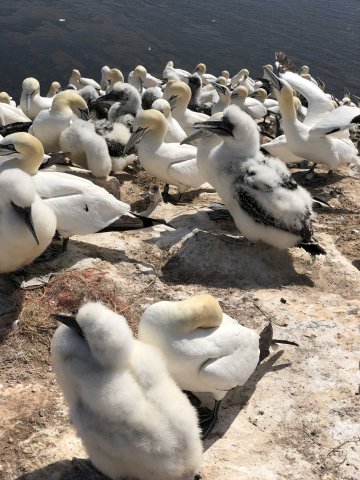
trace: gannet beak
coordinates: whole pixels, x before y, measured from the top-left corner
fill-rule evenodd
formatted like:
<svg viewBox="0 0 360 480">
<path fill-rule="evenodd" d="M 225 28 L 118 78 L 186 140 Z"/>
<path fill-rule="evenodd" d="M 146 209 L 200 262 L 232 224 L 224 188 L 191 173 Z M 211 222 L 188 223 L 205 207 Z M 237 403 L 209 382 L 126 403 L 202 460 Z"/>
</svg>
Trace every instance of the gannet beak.
<svg viewBox="0 0 360 480">
<path fill-rule="evenodd" d="M 146 132 L 148 130 L 145 128 L 139 128 L 134 132 L 132 133 L 126 145 L 125 146 L 123 153 L 123 155 L 125 155 L 130 151 L 133 146 L 139 142 Z"/>
<path fill-rule="evenodd" d="M 26 108 L 27 110 L 26 114 L 28 115 L 29 110 L 31 105 L 31 100 L 34 93 L 34 92 L 31 93 L 26 95 Z"/>
<path fill-rule="evenodd" d="M 232 129 L 230 124 L 225 122 L 223 121 L 225 120 L 213 121 L 209 120 L 209 121 L 195 123 L 192 127 L 197 128 L 204 130 L 205 130 L 212 134 L 216 134 L 220 136 L 232 136 Z"/>
<path fill-rule="evenodd" d="M 265 66 L 264 68 L 268 75 L 271 83 L 276 90 L 280 91 L 283 86 L 283 84 L 279 78 L 267 67 Z"/>
<path fill-rule="evenodd" d="M 62 323 L 71 329 L 80 336 L 84 338 L 84 335 L 82 330 L 76 319 L 76 317 L 62 314 L 59 314 L 55 313 L 57 314 L 51 314 L 51 317 Z"/>
<path fill-rule="evenodd" d="M 221 93 L 221 94 L 225 95 L 227 89 L 226 86 L 220 84 L 215 82 L 211 82 L 212 86 L 213 85 L 217 92 Z"/>
<path fill-rule="evenodd" d="M 182 145 L 198 139 L 201 138 L 209 136 L 213 133 L 205 130 L 199 129 L 198 130 L 180 142 L 180 145 Z"/>
<path fill-rule="evenodd" d="M 257 97 L 257 91 L 255 90 L 254 92 L 248 95 L 248 97 L 255 98 Z"/>
<path fill-rule="evenodd" d="M 139 90 L 140 94 L 142 93 L 143 89 L 143 84 L 144 84 L 143 80 L 139 77 Z"/>
<path fill-rule="evenodd" d="M 11 202 L 12 207 L 13 207 L 16 212 L 21 218 L 24 221 L 35 240 L 38 245 L 39 245 L 39 241 L 35 230 L 31 214 L 31 206 L 29 207 L 21 207 Z"/>
<path fill-rule="evenodd" d="M 170 105 L 172 111 L 175 107 L 177 99 L 177 96 L 171 96 L 168 101 L 168 102 Z"/>
<path fill-rule="evenodd" d="M 90 117 L 89 112 L 89 110 L 87 109 L 82 109 L 78 108 L 78 109 L 80 112 L 80 118 L 86 121 L 88 121 Z"/>
<path fill-rule="evenodd" d="M 299 110 L 301 109 L 297 110 L 297 117 L 300 122 L 303 122 L 305 118 L 305 116 L 301 110 Z"/>
</svg>

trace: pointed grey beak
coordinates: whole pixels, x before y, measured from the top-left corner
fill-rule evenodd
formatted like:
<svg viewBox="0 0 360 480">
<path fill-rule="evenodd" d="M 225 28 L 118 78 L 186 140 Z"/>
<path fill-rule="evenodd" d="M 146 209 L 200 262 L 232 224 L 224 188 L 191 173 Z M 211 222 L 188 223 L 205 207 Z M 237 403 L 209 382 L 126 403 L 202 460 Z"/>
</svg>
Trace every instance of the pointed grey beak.
<svg viewBox="0 0 360 480">
<path fill-rule="evenodd" d="M 143 90 L 143 86 L 144 82 L 139 76 L 139 93 L 141 94 Z"/>
<path fill-rule="evenodd" d="M 199 122 L 194 124 L 194 128 L 198 128 L 202 130 L 204 130 L 211 134 L 216 134 L 220 136 L 233 136 L 232 131 L 233 129 L 231 125 L 222 119 L 223 120 L 215 121 L 211 121 L 211 120 L 203 122 Z"/>
<path fill-rule="evenodd" d="M 145 128 L 139 128 L 134 132 L 132 133 L 126 145 L 125 146 L 123 153 L 123 155 L 125 155 L 130 151 L 133 146 L 139 142 L 146 132 L 148 130 Z"/>
<path fill-rule="evenodd" d="M 174 109 L 176 104 L 177 96 L 171 96 L 168 101 L 168 102 L 170 105 L 172 111 Z"/>
<path fill-rule="evenodd" d="M 51 314 L 51 317 L 67 326 L 80 336 L 84 338 L 84 335 L 82 330 L 80 326 L 77 321 L 75 316 L 70 316 L 62 314 L 56 314 Z"/>
<path fill-rule="evenodd" d="M 282 86 L 283 88 L 283 84 L 282 82 L 269 68 L 265 66 L 264 69 L 268 75 L 271 83 L 276 90 L 281 91 Z"/>
<path fill-rule="evenodd" d="M 80 112 L 80 118 L 83 120 L 88 121 L 90 117 L 89 112 L 89 110 L 87 109 L 82 109 L 78 108 L 78 109 Z"/>
<path fill-rule="evenodd" d="M 226 93 L 227 87 L 221 84 L 214 82 L 210 83 L 214 86 L 215 90 L 223 95 L 227 94 Z"/>
<path fill-rule="evenodd" d="M 35 230 L 31 214 L 31 206 L 29 207 L 21 207 L 11 202 L 11 204 L 14 209 L 21 219 L 24 221 L 35 240 L 38 245 L 39 245 L 39 241 Z"/>
<path fill-rule="evenodd" d="M 301 110 L 300 108 L 298 111 L 297 109 L 297 116 L 298 120 L 302 123 L 304 121 L 305 117 L 305 116 Z"/>
<path fill-rule="evenodd" d="M 248 97 L 255 98 L 257 97 L 257 91 L 255 90 L 254 92 L 248 95 Z"/>
<path fill-rule="evenodd" d="M 199 139 L 202 138 L 211 136 L 212 132 L 206 131 L 207 130 L 198 129 L 198 130 L 180 142 L 180 145 L 186 144 Z"/>
</svg>

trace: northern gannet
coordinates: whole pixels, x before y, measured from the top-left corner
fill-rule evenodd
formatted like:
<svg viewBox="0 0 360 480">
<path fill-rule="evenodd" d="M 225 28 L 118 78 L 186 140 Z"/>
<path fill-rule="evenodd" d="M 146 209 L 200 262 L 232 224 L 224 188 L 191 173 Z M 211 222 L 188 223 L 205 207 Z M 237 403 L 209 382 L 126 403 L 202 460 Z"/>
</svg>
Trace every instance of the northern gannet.
<svg viewBox="0 0 360 480">
<path fill-rule="evenodd" d="M 141 106 L 143 110 L 146 110 L 151 108 L 153 103 L 158 99 L 161 99 L 163 95 L 161 88 L 157 87 L 151 87 L 144 90 L 144 91 L 141 98 Z"/>
<path fill-rule="evenodd" d="M 10 105 L 14 107 L 16 107 L 16 103 L 8 93 L 4 91 L 0 92 L 0 103 L 5 103 Z"/>
<path fill-rule="evenodd" d="M 247 88 L 249 94 L 253 93 L 255 85 L 255 81 L 249 77 L 249 71 L 246 69 L 241 69 L 237 74 L 232 77 L 231 82 L 231 86 L 234 90 L 237 86 L 243 86 Z"/>
<path fill-rule="evenodd" d="M 138 338 L 142 341 L 158 347 L 163 354 L 170 373 L 179 386 L 185 391 L 198 392 L 210 392 L 215 400 L 215 407 L 207 416 L 200 418 L 200 425 L 202 429 L 204 438 L 208 435 L 216 422 L 221 402 L 228 391 L 235 387 L 244 385 L 259 363 L 270 354 L 269 348 L 274 341 L 268 327 L 259 335 L 254 331 L 241 325 L 238 321 L 223 313 L 217 300 L 209 295 L 197 295 L 185 300 L 179 301 L 160 301 L 147 308 L 140 319 Z M 270 333 L 265 339 L 265 333 Z"/>
<path fill-rule="evenodd" d="M 32 77 L 28 77 L 23 81 L 22 86 L 22 92 L 20 100 L 20 105 L 21 109 L 24 113 L 28 117 L 33 120 L 41 110 L 46 110 L 50 108 L 53 100 L 53 98 L 49 98 L 40 96 L 40 85 L 37 79 Z"/>
<path fill-rule="evenodd" d="M 164 79 L 173 79 L 181 81 L 183 81 L 188 77 L 191 75 L 188 71 L 182 70 L 183 69 L 174 68 L 174 64 L 172 60 L 168 61 L 162 75 Z"/>
<path fill-rule="evenodd" d="M 360 119 L 360 109 L 349 107 L 342 107 L 323 115 L 321 119 L 310 128 L 305 123 L 301 123 L 297 118 L 293 100 L 292 88 L 285 79 L 276 77 L 273 73 L 268 72 L 275 90 L 279 103 L 280 110 L 282 114 L 282 125 L 289 147 L 294 154 L 309 161 L 315 162 L 310 171 L 313 171 L 317 163 L 324 164 L 328 166 L 330 172 L 345 163 L 352 163 L 360 165 L 360 160 L 357 150 L 349 138 L 335 138 L 328 136 L 342 130 L 346 130 L 353 123 L 359 123 Z M 350 110 L 342 110 L 345 108 L 350 108 Z"/>
<path fill-rule="evenodd" d="M 55 95 L 61 91 L 61 85 L 59 82 L 55 81 L 53 82 L 52 82 L 49 88 L 49 90 L 47 94 L 47 97 L 50 98 L 54 97 Z"/>
<path fill-rule="evenodd" d="M 179 143 L 183 141 L 187 136 L 185 132 L 181 127 L 177 120 L 172 117 L 170 104 L 164 99 L 158 99 L 153 103 L 151 108 L 159 111 L 165 116 L 167 123 L 167 131 L 163 142 L 170 143 Z"/>
<path fill-rule="evenodd" d="M 267 114 L 267 110 L 265 106 L 259 101 L 254 98 L 248 97 L 248 89 L 244 86 L 237 86 L 231 93 L 230 103 L 238 106 L 242 110 L 248 114 L 254 119 L 260 120 Z"/>
<path fill-rule="evenodd" d="M 124 115 L 129 114 L 135 116 L 141 105 L 141 98 L 139 92 L 132 85 L 118 81 L 114 84 L 111 92 L 102 96 L 95 100 L 90 102 L 89 106 L 90 112 L 92 112 L 99 118 L 107 118 L 110 109 L 116 102 L 117 106 L 117 118 Z"/>
<path fill-rule="evenodd" d="M 277 100 L 269 98 L 267 92 L 264 88 L 260 88 L 256 90 L 250 95 L 249 94 L 250 97 L 255 99 L 262 103 L 265 107 L 267 109 L 279 106 Z"/>
<path fill-rule="evenodd" d="M 176 186 L 180 194 L 186 191 L 189 187 L 198 188 L 205 182 L 199 173 L 196 159 L 197 151 L 196 147 L 189 145 L 181 145 L 178 143 L 165 143 L 164 140 L 167 129 L 167 123 L 163 114 L 156 110 L 151 109 L 139 113 L 136 118 L 133 128 L 133 132 L 125 149 L 125 154 L 135 144 L 139 141 L 138 150 L 138 157 L 142 166 L 149 174 L 154 176 L 169 184 Z"/>
<path fill-rule="evenodd" d="M 100 303 L 88 303 L 80 308 L 76 318 L 60 314 L 52 315 L 61 323 L 54 335 L 51 351 L 55 374 L 70 411 L 71 420 L 94 466 L 110 479 L 131 478 L 139 480 L 198 480 L 202 457 L 202 448 L 196 412 L 169 374 L 164 361 L 158 349 L 135 338 L 124 317 L 115 313 Z"/>
<path fill-rule="evenodd" d="M 89 78 L 85 78 L 81 76 L 79 70 L 75 69 L 73 69 L 70 77 L 68 83 L 75 86 L 78 89 L 80 89 L 88 85 L 89 85 L 93 86 L 96 90 L 100 91 L 101 89 L 100 85 L 94 80 Z"/>
<path fill-rule="evenodd" d="M 5 126 L 10 125 L 14 123 L 22 123 L 26 122 L 27 123 L 32 121 L 25 115 L 22 110 L 10 104 L 4 102 L 0 102 L 0 122 L 1 126 Z"/>
<path fill-rule="evenodd" d="M 260 146 L 259 132 L 255 121 L 247 114 L 234 105 L 230 105 L 224 112 L 223 119 L 219 121 L 209 121 L 196 124 L 195 127 L 209 133 L 215 133 L 223 139 L 223 143 L 212 149 L 207 160 L 199 153 L 198 160 L 200 172 L 218 193 L 229 210 L 239 230 L 251 241 L 262 241 L 281 249 L 299 246 L 314 254 L 325 253 L 313 238 L 311 225 L 312 213 L 312 198 L 306 190 L 296 184 L 285 165 L 279 159 L 264 157 L 259 150 Z"/>
<path fill-rule="evenodd" d="M 55 232 L 56 224 L 55 214 L 41 199 L 37 193 L 31 177 L 16 167 L 0 172 L 0 243 L 1 247 L 0 254 L 0 273 L 12 272 L 30 263 L 42 253 L 50 243 Z"/>
<path fill-rule="evenodd" d="M 230 103 L 231 93 L 227 86 L 216 82 L 214 82 L 213 85 L 217 92 L 219 97 L 219 100 L 212 106 L 211 111 L 212 115 L 219 112 L 223 112 L 223 111 Z"/>
<path fill-rule="evenodd" d="M 101 77 L 100 86 L 102 91 L 105 91 L 108 85 L 108 82 L 107 75 L 110 70 L 110 67 L 106 65 L 101 68 Z"/>
<path fill-rule="evenodd" d="M 86 120 L 90 117 L 86 101 L 75 91 L 68 90 L 59 93 L 55 96 L 52 104 L 50 110 L 41 111 L 34 120 L 32 125 L 29 130 L 30 133 L 40 140 L 46 153 L 51 152 L 58 152 L 60 148 L 59 140 L 61 132 L 69 126 L 74 116 L 78 116 Z"/>
<path fill-rule="evenodd" d="M 207 115 L 211 115 L 211 107 L 209 104 L 205 104 L 202 100 L 202 81 L 200 76 L 196 73 L 189 76 L 187 80 L 189 86 L 192 94 L 188 106 L 189 109 L 196 112 L 203 113 Z M 215 92 L 212 86 L 211 87 L 215 94 Z M 208 94 L 208 92 L 205 93 Z"/>
<path fill-rule="evenodd" d="M 118 82 L 124 83 L 124 77 L 122 73 L 119 69 L 115 68 L 113 68 L 108 71 L 107 76 L 108 85 L 106 89 L 106 93 L 110 93 L 113 89 L 114 84 Z"/>
<path fill-rule="evenodd" d="M 172 115 L 179 123 L 188 136 L 189 135 L 194 132 L 193 124 L 197 122 L 210 118 L 207 115 L 192 111 L 187 108 L 191 98 L 191 91 L 188 85 L 183 82 L 175 81 L 165 87 L 163 98 L 169 102 L 172 110 Z"/>
<path fill-rule="evenodd" d="M 309 70 L 310 70 L 308 66 L 307 65 L 303 65 L 300 70 L 300 76 L 305 79 L 310 81 L 317 86 L 318 86 L 318 82 L 310 75 Z"/>
<path fill-rule="evenodd" d="M 203 86 L 204 85 L 207 85 L 211 83 L 216 81 L 216 77 L 214 75 L 206 73 L 206 65 L 203 63 L 199 63 L 196 67 L 194 71 L 194 73 L 197 73 L 201 77 Z"/>
</svg>

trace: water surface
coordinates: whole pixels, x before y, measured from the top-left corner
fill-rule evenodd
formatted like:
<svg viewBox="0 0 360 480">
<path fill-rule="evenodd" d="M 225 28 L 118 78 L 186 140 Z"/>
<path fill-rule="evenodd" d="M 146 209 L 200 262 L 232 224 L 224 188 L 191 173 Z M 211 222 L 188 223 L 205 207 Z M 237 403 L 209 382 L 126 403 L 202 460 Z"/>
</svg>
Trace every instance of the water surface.
<svg viewBox="0 0 360 480">
<path fill-rule="evenodd" d="M 208 70 L 216 75 L 226 68 L 233 74 L 245 66 L 255 78 L 261 74 L 261 66 L 274 61 L 274 50 L 284 50 L 294 59 L 297 65 L 309 64 L 312 74 L 324 80 L 329 91 L 341 97 L 345 86 L 360 97 L 360 0 L 161 0 L 157 1 L 73 0 L 52 1 L 36 0 L 15 0 L 2 3 L 0 12 L 1 66 L 0 89 L 8 91 L 17 99 L 20 94 L 22 80 L 29 75 L 40 79 L 44 96 L 51 81 L 57 80 L 65 85 L 73 68 L 79 69 L 84 76 L 100 80 L 100 68 L 105 64 L 118 67 L 126 74 L 138 64 L 142 64 L 159 77 L 168 59 L 173 59 L 176 66 L 192 70 L 200 62 L 206 63 Z M 62 17 L 66 22 L 58 22 Z"/>
</svg>

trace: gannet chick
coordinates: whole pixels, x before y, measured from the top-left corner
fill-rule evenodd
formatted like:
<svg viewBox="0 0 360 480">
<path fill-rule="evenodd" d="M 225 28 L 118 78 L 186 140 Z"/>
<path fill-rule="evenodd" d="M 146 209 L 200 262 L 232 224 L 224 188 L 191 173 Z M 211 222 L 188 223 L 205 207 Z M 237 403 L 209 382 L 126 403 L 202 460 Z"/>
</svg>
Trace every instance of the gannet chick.
<svg viewBox="0 0 360 480">
<path fill-rule="evenodd" d="M 77 119 L 68 127 L 62 131 L 59 141 L 61 150 L 70 153 L 71 161 L 91 171 L 94 176 L 100 178 L 106 178 L 109 174 L 112 168 L 112 164 L 108 149 L 107 144 L 104 138 L 95 132 L 95 126 L 89 122 Z"/>
<path fill-rule="evenodd" d="M 73 69 L 70 77 L 68 83 L 75 86 L 78 90 L 88 85 L 90 85 L 100 92 L 101 88 L 100 86 L 95 80 L 87 78 L 82 77 L 78 69 Z"/>
<path fill-rule="evenodd" d="M 53 98 L 41 97 L 40 94 L 40 85 L 37 79 L 30 77 L 24 80 L 22 84 L 22 92 L 20 100 L 20 105 L 21 109 L 27 117 L 32 120 L 36 117 L 41 110 L 46 110 L 50 108 L 53 100 Z"/>
<path fill-rule="evenodd" d="M 183 69 L 174 68 L 174 64 L 172 60 L 168 61 L 162 75 L 164 79 L 168 79 L 169 80 L 170 78 L 179 81 L 183 81 L 188 77 L 191 75 L 188 71 L 182 70 Z"/>
<path fill-rule="evenodd" d="M 110 93 L 113 89 L 114 84 L 118 82 L 124 83 L 124 77 L 122 73 L 119 69 L 115 68 L 113 68 L 108 71 L 107 76 L 108 85 L 106 89 L 106 93 Z"/>
<path fill-rule="evenodd" d="M 253 98 L 248 97 L 248 89 L 244 86 L 238 86 L 232 91 L 231 96 L 230 103 L 238 106 L 242 110 L 248 114 L 254 119 L 259 120 L 263 118 L 267 114 L 267 110 L 263 104 L 257 100 Z"/>
<path fill-rule="evenodd" d="M 89 85 L 87 86 L 82 88 L 78 90 L 77 89 L 77 94 L 81 96 L 86 102 L 89 106 L 90 102 L 99 98 L 99 94 L 96 89 L 93 86 Z"/>
<path fill-rule="evenodd" d="M 135 116 L 141 104 L 141 98 L 139 92 L 132 85 L 118 81 L 114 84 L 111 92 L 98 98 L 90 103 L 89 107 L 90 111 L 94 113 L 98 119 L 107 118 L 110 108 L 116 103 L 120 103 L 117 106 L 117 112 L 116 117 L 122 116 L 128 114 Z"/>
<path fill-rule="evenodd" d="M 62 131 L 69 126 L 75 114 L 86 120 L 89 118 L 88 108 L 85 100 L 74 91 L 69 90 L 59 93 L 55 96 L 52 104 L 50 110 L 40 112 L 34 120 L 29 132 L 41 141 L 45 152 L 56 152 L 60 151 L 59 137 Z"/>
<path fill-rule="evenodd" d="M 199 123 L 195 126 L 203 131 L 215 133 L 223 139 L 223 143 L 211 150 L 207 161 L 198 153 L 199 168 L 205 178 L 218 193 L 229 210 L 239 230 L 251 241 L 262 241 L 281 249 L 299 246 L 313 254 L 325 253 L 323 249 L 317 244 L 313 237 L 311 224 L 312 214 L 312 198 L 306 190 L 296 184 L 285 165 L 278 159 L 265 157 L 259 152 L 260 140 L 257 125 L 250 116 L 232 104 L 225 110 L 222 121 L 211 121 Z"/>
<path fill-rule="evenodd" d="M 188 105 L 188 108 L 193 111 L 206 114 L 207 115 L 211 115 L 211 110 L 210 106 L 203 103 L 201 99 L 202 89 L 202 81 L 200 76 L 196 73 L 197 74 L 190 75 L 187 80 L 189 86 L 191 90 L 192 95 Z"/>
<path fill-rule="evenodd" d="M 59 82 L 55 81 L 51 83 L 49 90 L 47 94 L 47 97 L 50 98 L 54 97 L 61 89 L 61 85 Z"/>
<path fill-rule="evenodd" d="M 3 91 L 1 92 L 0 93 L 0 103 L 5 103 L 14 107 L 16 107 L 16 103 L 8 93 L 4 91 Z"/>
<path fill-rule="evenodd" d="M 162 98 L 163 94 L 162 90 L 158 87 L 150 87 L 145 90 L 142 95 L 141 100 L 141 106 L 143 110 L 146 110 L 152 108 L 153 103 L 158 99 Z"/>
<path fill-rule="evenodd" d="M 342 107 L 344 110 L 338 108 L 326 114 L 314 125 L 311 128 L 297 119 L 293 99 L 292 89 L 287 81 L 283 78 L 278 78 L 273 73 L 268 72 L 276 94 L 282 116 L 282 126 L 290 149 L 296 155 L 314 163 L 309 173 L 312 173 L 317 163 L 319 163 L 327 165 L 330 173 L 341 165 L 347 163 L 352 163 L 360 165 L 360 159 L 357 150 L 349 138 L 336 138 L 328 136 L 334 133 L 348 129 L 352 123 L 359 123 L 360 117 L 360 110 L 352 107 Z"/>
<path fill-rule="evenodd" d="M 189 145 L 181 145 L 178 143 L 165 143 L 164 140 L 167 129 L 167 122 L 163 114 L 156 110 L 151 109 L 139 113 L 136 118 L 134 123 L 133 132 L 125 148 L 125 154 L 135 144 L 139 141 L 138 150 L 138 157 L 141 165 L 149 174 L 155 176 L 168 184 L 174 185 L 178 188 L 180 196 L 184 192 L 190 187 L 198 188 L 205 182 L 198 170 L 196 159 L 197 151 L 196 147 Z"/>
<path fill-rule="evenodd" d="M 57 230 L 64 239 L 61 253 L 66 251 L 69 237 L 75 235 L 85 235 L 98 232 L 108 226 L 123 215 L 132 216 L 129 205 L 116 199 L 113 195 L 89 180 L 65 173 L 43 170 L 39 172 L 38 170 L 43 160 L 44 150 L 40 140 L 27 133 L 15 133 L 0 140 L 0 156 L 11 154 L 10 157 L 16 157 L 0 163 L 0 171 L 15 168 L 19 168 L 32 176 L 37 193 L 56 214 Z"/>
<path fill-rule="evenodd" d="M 202 80 L 202 84 L 205 85 L 207 85 L 211 83 L 216 81 L 216 77 L 214 75 L 206 73 L 206 65 L 203 63 L 201 63 L 197 65 L 194 71 L 194 73 L 198 73 Z"/>
<path fill-rule="evenodd" d="M 231 93 L 229 89 L 225 85 L 215 82 L 213 84 L 218 94 L 219 98 L 218 102 L 213 105 L 211 109 L 211 111 L 212 115 L 219 112 L 223 112 L 223 111 L 230 103 Z"/>
<path fill-rule="evenodd" d="M 223 313 L 217 300 L 209 295 L 197 295 L 185 300 L 179 301 L 160 301 L 147 308 L 140 319 L 138 338 L 159 348 L 163 354 L 170 373 L 178 385 L 184 390 L 195 392 L 208 392 L 212 394 L 215 400 L 215 408 L 209 415 L 200 421 L 204 438 L 208 435 L 216 422 L 221 402 L 228 391 L 235 387 L 244 385 L 259 363 L 270 354 L 269 347 L 274 342 L 271 331 L 267 339 L 263 338 L 267 328 L 259 335 L 254 331 L 239 324 L 238 321 Z"/>
<path fill-rule="evenodd" d="M 172 110 L 172 115 L 179 123 L 188 136 L 196 130 L 192 127 L 194 123 L 205 120 L 210 117 L 204 114 L 192 111 L 187 108 L 191 98 L 191 91 L 188 85 L 183 82 L 175 81 L 165 87 L 163 98 L 169 102 Z"/>
<path fill-rule="evenodd" d="M 64 324 L 58 327 L 52 342 L 52 360 L 57 379 L 69 407 L 71 420 L 94 466 L 111 479 L 130 478 L 141 480 L 191 480 L 197 478 L 201 466 L 202 448 L 195 410 L 168 373 L 164 361 L 157 348 L 135 339 L 124 317 L 113 312 L 100 303 L 88 303 L 80 308 L 76 318 L 57 314 L 52 316 Z"/>
<path fill-rule="evenodd" d="M 105 91 L 108 85 L 108 82 L 107 75 L 110 70 L 111 69 L 107 66 L 103 66 L 101 69 L 101 77 L 100 86 L 102 91 Z"/>
<path fill-rule="evenodd" d="M 0 274 L 15 271 L 30 263 L 42 253 L 50 243 L 55 232 L 56 224 L 55 213 L 44 203 L 36 192 L 35 187 L 29 175 L 16 168 L 11 168 L 0 173 L 0 242 L 1 246 L 0 259 Z"/>
<path fill-rule="evenodd" d="M 177 120 L 172 117 L 170 104 L 164 99 L 158 99 L 152 104 L 152 108 L 161 112 L 165 116 L 167 123 L 167 130 L 164 141 L 167 143 L 179 143 L 187 137 L 186 133 L 181 127 Z"/>
</svg>

